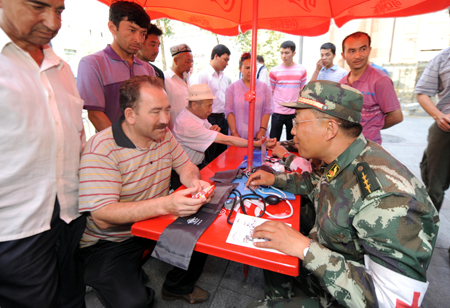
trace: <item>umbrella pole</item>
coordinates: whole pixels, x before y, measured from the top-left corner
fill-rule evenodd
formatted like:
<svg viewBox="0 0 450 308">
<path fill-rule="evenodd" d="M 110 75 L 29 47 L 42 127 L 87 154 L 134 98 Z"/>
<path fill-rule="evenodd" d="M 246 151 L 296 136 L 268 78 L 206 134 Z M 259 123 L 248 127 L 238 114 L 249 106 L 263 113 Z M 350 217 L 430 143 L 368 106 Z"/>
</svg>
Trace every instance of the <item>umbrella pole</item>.
<svg viewBox="0 0 450 308">
<path fill-rule="evenodd" d="M 255 90 L 256 69 L 257 47 L 257 30 L 258 12 L 258 8 L 259 0 L 253 0 L 253 13 L 252 36 L 251 63 L 251 79 L 250 90 L 246 94 L 246 99 L 249 103 L 248 140 L 247 166 L 248 171 L 252 170 L 253 166 L 253 150 L 254 128 L 255 106 L 256 91 Z"/>
</svg>

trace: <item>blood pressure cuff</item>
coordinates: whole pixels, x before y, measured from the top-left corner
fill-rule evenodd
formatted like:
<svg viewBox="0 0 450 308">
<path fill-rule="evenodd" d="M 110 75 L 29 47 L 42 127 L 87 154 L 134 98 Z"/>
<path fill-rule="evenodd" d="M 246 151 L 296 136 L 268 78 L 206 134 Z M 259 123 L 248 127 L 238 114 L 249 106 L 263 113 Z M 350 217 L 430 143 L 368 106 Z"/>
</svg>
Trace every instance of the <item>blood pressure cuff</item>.
<svg viewBox="0 0 450 308">
<path fill-rule="evenodd" d="M 214 176 L 210 178 L 212 181 L 222 183 L 229 183 L 233 182 L 236 178 L 242 171 L 239 169 L 232 169 L 234 170 L 229 170 L 216 172 Z"/>
<path fill-rule="evenodd" d="M 187 270 L 190 263 L 191 256 L 198 239 L 211 224 L 220 212 L 224 204 L 231 192 L 238 184 L 232 183 L 228 184 L 222 183 L 215 183 L 216 188 L 211 202 L 203 205 L 196 214 L 190 216 L 177 218 L 174 222 L 167 226 L 161 235 L 152 253 L 152 257 L 156 258 L 182 269 Z"/>
</svg>

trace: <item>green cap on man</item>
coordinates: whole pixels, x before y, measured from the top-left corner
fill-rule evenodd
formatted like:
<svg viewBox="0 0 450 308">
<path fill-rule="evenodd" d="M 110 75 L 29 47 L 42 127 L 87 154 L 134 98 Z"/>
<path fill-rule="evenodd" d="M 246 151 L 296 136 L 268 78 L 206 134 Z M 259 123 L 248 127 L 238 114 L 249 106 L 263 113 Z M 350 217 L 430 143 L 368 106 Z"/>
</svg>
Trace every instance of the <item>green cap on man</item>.
<svg viewBox="0 0 450 308">
<path fill-rule="evenodd" d="M 347 85 L 325 80 L 318 80 L 307 83 L 302 90 L 297 102 L 281 103 L 279 104 L 290 108 L 301 109 L 314 109 L 338 118 L 355 123 L 360 123 L 362 106 L 363 104 L 363 96 L 361 92 Z"/>
</svg>

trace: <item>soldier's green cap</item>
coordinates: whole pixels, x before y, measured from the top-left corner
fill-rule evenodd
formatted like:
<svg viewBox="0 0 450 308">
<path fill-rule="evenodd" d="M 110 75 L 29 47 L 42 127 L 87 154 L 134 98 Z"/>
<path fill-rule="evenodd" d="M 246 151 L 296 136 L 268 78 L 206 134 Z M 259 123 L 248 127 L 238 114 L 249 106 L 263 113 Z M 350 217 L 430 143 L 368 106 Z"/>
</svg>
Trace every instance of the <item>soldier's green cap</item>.
<svg viewBox="0 0 450 308">
<path fill-rule="evenodd" d="M 360 91 L 346 85 L 330 81 L 322 80 L 310 82 L 303 88 L 297 102 L 281 103 L 279 104 L 286 107 L 298 109 L 315 109 L 322 112 L 341 119 L 356 123 L 360 123 L 362 106 L 363 104 L 363 96 Z"/>
</svg>

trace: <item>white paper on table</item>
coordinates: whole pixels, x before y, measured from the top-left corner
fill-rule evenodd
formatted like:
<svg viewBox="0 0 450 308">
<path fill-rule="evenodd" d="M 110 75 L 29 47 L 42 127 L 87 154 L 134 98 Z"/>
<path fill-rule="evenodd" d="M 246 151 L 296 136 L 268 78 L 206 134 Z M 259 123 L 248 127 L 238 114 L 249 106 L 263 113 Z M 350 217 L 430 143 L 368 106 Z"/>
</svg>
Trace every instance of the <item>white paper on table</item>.
<svg viewBox="0 0 450 308">
<path fill-rule="evenodd" d="M 232 244 L 260 250 L 268 251 L 280 254 L 285 254 L 277 250 L 257 247 L 253 245 L 253 240 L 252 236 L 254 228 L 255 228 L 265 222 L 270 220 L 247 215 L 239 213 L 237 213 L 234 222 L 227 239 L 226 242 Z M 286 225 L 292 226 L 288 224 Z"/>
</svg>

